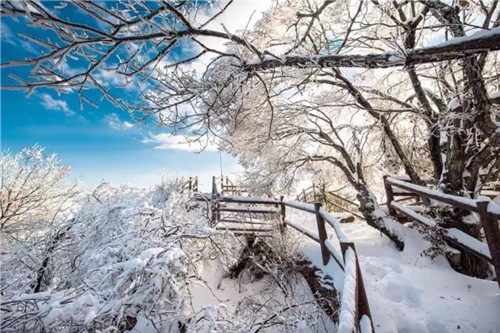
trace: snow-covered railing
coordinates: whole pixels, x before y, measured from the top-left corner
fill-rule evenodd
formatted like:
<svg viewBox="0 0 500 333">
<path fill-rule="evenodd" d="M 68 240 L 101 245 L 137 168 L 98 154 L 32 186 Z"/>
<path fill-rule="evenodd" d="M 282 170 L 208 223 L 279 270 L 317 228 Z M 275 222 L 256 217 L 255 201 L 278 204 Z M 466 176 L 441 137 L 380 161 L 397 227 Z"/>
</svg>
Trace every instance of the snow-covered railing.
<svg viewBox="0 0 500 333">
<path fill-rule="evenodd" d="M 344 332 L 349 333 L 356 332 L 360 332 L 360 323 L 364 317 L 364 323 L 369 322 L 371 330 L 374 333 L 369 305 L 361 273 L 354 243 L 349 241 L 338 220 L 324 209 L 320 203 L 309 204 L 307 203 L 284 200 L 282 196 L 280 201 L 282 216 L 282 222 L 302 233 L 319 243 L 321 248 L 323 263 L 325 265 L 329 264 L 330 257 L 334 259 L 344 271 L 344 288 L 342 292 L 341 305 L 341 309 L 339 319 L 339 332 Z M 286 220 L 285 215 L 285 206 L 315 214 L 317 225 L 317 231 L 312 230 L 292 221 Z M 342 256 L 338 251 L 328 238 L 325 226 L 325 222 L 329 224 L 335 232 L 336 237 L 340 245 Z"/>
<path fill-rule="evenodd" d="M 284 232 L 287 226 L 291 227 L 318 243 L 321 249 L 323 264 L 327 265 L 332 258 L 344 272 L 345 279 L 344 283 L 345 289 L 342 293 L 339 328 L 339 332 L 360 332 L 369 331 L 374 332 L 370 310 L 354 243 L 349 241 L 347 236 L 342 228 L 339 220 L 322 207 L 321 203 L 317 202 L 313 204 L 302 202 L 287 200 L 282 196 L 278 199 L 240 196 L 226 196 L 218 191 L 216 177 L 213 176 L 212 193 L 208 194 L 197 193 L 195 196 L 197 200 L 201 200 L 209 203 L 211 214 L 211 222 L 213 226 L 229 221 L 221 219 L 221 212 L 233 212 L 243 214 L 272 214 L 280 217 L 280 231 Z M 286 219 L 286 207 L 307 212 L 315 215 L 317 224 L 317 230 L 313 230 L 300 223 Z M 340 251 L 328 238 L 325 222 L 333 228 L 340 247 Z M 225 229 L 240 231 L 231 226 Z M 258 231 L 252 227 L 252 231 Z M 256 232 L 254 236 L 260 236 Z M 261 205 L 266 207 L 257 207 Z"/>
<path fill-rule="evenodd" d="M 473 199 L 447 194 L 422 186 L 391 177 L 385 176 L 384 180 L 389 214 L 395 217 L 400 213 L 413 220 L 429 227 L 437 227 L 442 231 L 444 239 L 453 246 L 473 254 L 489 262 L 494 266 L 497 277 L 497 281 L 500 288 L 500 230 L 498 221 L 500 218 L 500 206 L 487 197 L 482 196 L 477 199 Z M 434 220 L 428 218 L 409 208 L 394 201 L 394 194 L 393 187 L 401 189 L 408 193 L 466 210 L 478 213 L 486 238 L 487 244 L 455 228 L 444 228 L 438 227 Z"/>
<path fill-rule="evenodd" d="M 284 232 L 288 226 L 298 231 L 319 244 L 321 249 L 323 264 L 327 265 L 332 258 L 345 273 L 344 285 L 346 289 L 342 293 L 342 297 L 339 327 L 341 332 L 359 332 L 362 319 L 364 324 L 369 323 L 373 332 L 374 331 L 371 319 L 371 315 L 354 243 L 349 241 L 338 220 L 324 209 L 320 203 L 312 204 L 288 200 L 284 200 L 283 195 L 278 199 L 235 196 L 222 196 L 217 191 L 215 184 L 212 195 L 205 195 L 199 196 L 212 201 L 211 206 L 213 210 L 212 214 L 215 224 L 220 220 L 220 212 L 228 211 L 242 213 L 273 213 L 280 217 L 280 231 Z M 286 207 L 307 212 L 315 215 L 317 224 L 317 230 L 311 229 L 298 222 L 286 219 Z M 333 228 L 340 247 L 340 251 L 328 238 L 325 222 Z M 240 206 L 223 206 L 226 204 L 240 204 Z M 263 204 L 267 207 L 257 207 Z"/>
</svg>

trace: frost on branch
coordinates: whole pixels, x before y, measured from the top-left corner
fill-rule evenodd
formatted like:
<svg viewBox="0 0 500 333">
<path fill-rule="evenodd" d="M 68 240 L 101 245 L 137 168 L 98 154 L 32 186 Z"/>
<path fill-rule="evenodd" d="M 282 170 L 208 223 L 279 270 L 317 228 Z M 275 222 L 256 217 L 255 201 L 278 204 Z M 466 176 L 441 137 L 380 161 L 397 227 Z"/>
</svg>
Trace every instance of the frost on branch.
<svg viewBox="0 0 500 333">
<path fill-rule="evenodd" d="M 199 209 L 190 208 L 186 196 L 179 193 L 174 184 L 153 191 L 141 190 L 124 186 L 116 188 L 103 184 L 87 198 L 72 220 L 64 227 L 65 233 L 56 241 L 49 254 L 44 244 L 54 244 L 55 238 L 49 234 L 6 249 L 2 267 L 2 332 L 25 331 L 43 332 L 71 327 L 71 331 L 112 329 L 119 330 L 130 328 L 138 323 L 143 327 L 153 327 L 160 331 L 169 331 L 185 323 L 190 315 L 187 305 L 188 297 L 188 281 L 196 278 L 195 266 L 200 250 L 210 244 L 209 238 L 215 235 L 208 227 Z M 39 292 L 33 293 L 33 279 L 47 254 L 50 259 L 44 273 Z M 169 193 L 166 203 L 159 201 L 158 197 L 165 197 L 165 192 Z M 178 245 L 182 239 L 182 248 Z"/>
</svg>

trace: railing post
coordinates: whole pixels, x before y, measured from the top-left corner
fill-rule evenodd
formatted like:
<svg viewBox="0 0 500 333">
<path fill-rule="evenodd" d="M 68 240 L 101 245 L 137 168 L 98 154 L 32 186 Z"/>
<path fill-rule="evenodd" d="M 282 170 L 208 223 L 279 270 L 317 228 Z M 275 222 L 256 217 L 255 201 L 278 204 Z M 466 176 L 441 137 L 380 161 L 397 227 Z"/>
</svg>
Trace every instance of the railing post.
<svg viewBox="0 0 500 333">
<path fill-rule="evenodd" d="M 285 220 L 286 214 L 286 208 L 283 202 L 284 198 L 284 197 L 282 194 L 280 197 L 280 224 L 279 228 L 282 235 L 285 230 L 286 226 Z"/>
<path fill-rule="evenodd" d="M 328 211 L 328 202 L 326 192 L 326 184 L 323 182 L 321 185 L 321 192 L 322 200 L 325 206 L 324 206 L 327 211 Z"/>
<path fill-rule="evenodd" d="M 498 220 L 494 217 L 488 212 L 488 207 L 490 200 L 480 200 L 476 204 L 479 211 L 480 218 L 486 238 L 492 260 L 493 265 L 497 276 L 497 282 L 500 288 L 500 232 Z"/>
<path fill-rule="evenodd" d="M 394 199 L 394 196 L 392 186 L 387 180 L 388 175 L 384 175 L 383 178 L 384 182 L 384 186 L 386 194 L 386 200 L 388 211 L 391 216 L 396 217 L 396 211 L 392 208 L 391 204 Z"/>
<path fill-rule="evenodd" d="M 356 327 L 356 331 L 359 331 L 359 323 L 364 314 L 370 319 L 370 321 L 372 332 L 375 332 L 373 324 L 372 318 L 365 287 L 364 284 L 357 254 L 354 243 L 352 242 L 340 242 L 341 249 L 345 264 L 345 257 L 347 249 L 351 247 L 355 254 L 356 262 L 356 273 L 357 277 L 356 284 L 355 300 L 356 304 L 356 318 L 355 323 Z"/>
<path fill-rule="evenodd" d="M 213 227 L 216 223 L 217 217 L 216 209 L 217 211 L 216 202 L 215 202 L 217 195 L 217 189 L 216 178 L 217 177 L 213 176 L 212 185 L 212 189 L 211 208 L 211 223 Z"/>
<path fill-rule="evenodd" d="M 329 261 L 330 257 L 330 254 L 326 246 L 325 241 L 327 240 L 327 236 L 324 219 L 322 215 L 320 213 L 321 203 L 317 202 L 314 203 L 316 219 L 317 223 L 318 233 L 320 241 L 320 245 L 322 254 L 323 265 L 327 265 Z"/>
</svg>

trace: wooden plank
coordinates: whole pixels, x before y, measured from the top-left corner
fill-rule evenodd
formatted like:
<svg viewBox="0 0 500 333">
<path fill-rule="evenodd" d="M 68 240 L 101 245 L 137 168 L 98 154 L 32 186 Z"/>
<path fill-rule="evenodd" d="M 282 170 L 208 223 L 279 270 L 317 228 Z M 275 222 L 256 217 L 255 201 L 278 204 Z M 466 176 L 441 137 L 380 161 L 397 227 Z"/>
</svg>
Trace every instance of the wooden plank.
<svg viewBox="0 0 500 333">
<path fill-rule="evenodd" d="M 362 317 L 366 315 L 370 320 L 372 332 L 375 332 L 370 308 L 363 279 L 355 246 L 354 242 L 341 242 L 341 248 L 344 259 L 348 248 L 351 248 L 354 252 L 356 264 L 356 290 L 355 294 L 356 310 L 355 326 L 353 332 L 359 332 L 359 323 Z"/>
<path fill-rule="evenodd" d="M 222 202 L 233 203 L 255 204 L 262 205 L 275 205 L 275 206 L 279 204 L 279 201 L 274 199 L 258 199 L 250 197 L 234 196 L 223 196 L 217 199 Z"/>
<path fill-rule="evenodd" d="M 222 231 L 236 231 L 240 232 L 257 233 L 268 233 L 273 230 L 268 228 L 264 229 L 257 229 L 241 228 L 237 228 L 221 227 L 217 227 L 214 229 Z"/>
<path fill-rule="evenodd" d="M 476 205 L 476 201 L 473 199 L 464 198 L 457 196 L 441 193 L 435 193 L 434 191 L 423 186 L 416 185 L 411 183 L 407 183 L 390 177 L 386 177 L 387 182 L 393 186 L 418 194 L 423 197 L 452 205 L 463 209 L 467 209 L 478 213 L 478 209 Z"/>
<path fill-rule="evenodd" d="M 256 207 L 249 207 L 241 206 L 241 208 L 236 206 L 230 207 L 232 206 L 221 206 L 216 208 L 218 212 L 232 212 L 243 213 L 264 214 L 271 214 L 278 215 L 279 211 L 275 209 L 260 209 Z"/>
<path fill-rule="evenodd" d="M 270 222 L 256 221 L 248 221 L 239 219 L 221 218 L 219 221 L 219 223 L 232 223 L 245 224 L 264 225 L 270 225 Z"/>
<path fill-rule="evenodd" d="M 342 200 L 351 204 L 357 207 L 358 207 L 360 206 L 356 203 L 350 200 L 340 196 L 337 194 L 331 191 L 330 192 L 326 192 L 329 194 L 333 196 L 338 199 Z"/>
<path fill-rule="evenodd" d="M 394 199 L 393 190 L 391 185 L 388 180 L 388 176 L 384 174 L 383 178 L 385 191 L 386 193 L 386 202 L 388 209 L 389 214 L 394 217 L 396 217 L 396 211 L 391 207 L 391 203 L 392 203 Z"/>
</svg>

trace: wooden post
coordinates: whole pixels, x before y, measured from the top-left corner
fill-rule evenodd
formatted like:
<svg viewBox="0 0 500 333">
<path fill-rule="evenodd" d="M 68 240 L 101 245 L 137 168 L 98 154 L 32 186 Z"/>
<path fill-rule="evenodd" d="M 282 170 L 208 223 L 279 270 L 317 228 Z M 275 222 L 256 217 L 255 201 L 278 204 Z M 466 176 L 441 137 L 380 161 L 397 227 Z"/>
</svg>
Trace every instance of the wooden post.
<svg viewBox="0 0 500 333">
<path fill-rule="evenodd" d="M 195 180 L 194 184 L 195 184 L 194 188 L 194 192 L 198 192 L 198 178 L 196 175 Z"/>
<path fill-rule="evenodd" d="M 343 257 L 345 258 L 346 251 L 350 247 L 352 248 L 355 254 L 356 260 L 356 273 L 357 277 L 356 284 L 355 300 L 356 304 L 356 321 L 355 319 L 356 330 L 359 331 L 359 323 L 364 314 L 370 319 L 372 332 L 375 332 L 374 328 L 370 309 L 363 280 L 362 275 L 359 264 L 359 260 L 357 254 L 354 243 L 352 242 L 341 242 L 340 244 Z"/>
<path fill-rule="evenodd" d="M 282 194 L 280 197 L 280 224 L 279 228 L 281 233 L 282 233 L 285 231 L 286 225 L 285 221 L 286 213 L 286 208 L 283 202 L 284 198 L 284 197 Z"/>
<path fill-rule="evenodd" d="M 212 189 L 211 208 L 211 225 L 212 227 L 215 226 L 217 217 L 216 212 L 216 204 L 215 202 L 217 194 L 217 189 L 216 178 L 217 177 L 213 176 L 212 185 Z"/>
<path fill-rule="evenodd" d="M 388 211 L 391 216 L 396 217 L 397 215 L 396 209 L 392 208 L 391 204 L 394 199 L 394 196 L 392 186 L 387 180 L 388 175 L 384 175 L 383 177 L 385 190 L 386 194 L 386 200 Z"/>
<path fill-rule="evenodd" d="M 500 288 L 500 232 L 498 220 L 494 216 L 488 212 L 488 206 L 491 200 L 486 200 L 482 201 L 479 201 L 476 203 L 479 213 L 480 218 L 491 256 L 493 265 L 497 276 L 497 282 Z"/>
<path fill-rule="evenodd" d="M 323 182 L 321 186 L 321 194 L 324 206 L 327 211 L 328 211 L 328 204 L 326 192 L 326 184 Z"/>
<path fill-rule="evenodd" d="M 325 242 L 327 239 L 327 234 L 325 226 L 324 218 L 323 217 L 320 213 L 321 203 L 317 202 L 314 203 L 316 219 L 317 223 L 318 233 L 320 241 L 320 245 L 322 254 L 323 265 L 327 265 L 329 261 L 330 257 L 330 253 L 327 248 Z"/>
</svg>

